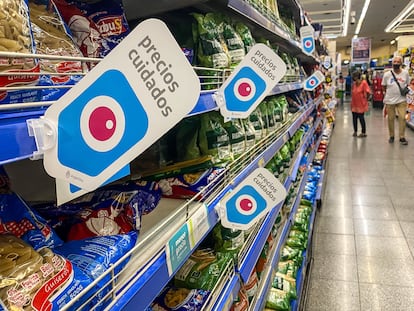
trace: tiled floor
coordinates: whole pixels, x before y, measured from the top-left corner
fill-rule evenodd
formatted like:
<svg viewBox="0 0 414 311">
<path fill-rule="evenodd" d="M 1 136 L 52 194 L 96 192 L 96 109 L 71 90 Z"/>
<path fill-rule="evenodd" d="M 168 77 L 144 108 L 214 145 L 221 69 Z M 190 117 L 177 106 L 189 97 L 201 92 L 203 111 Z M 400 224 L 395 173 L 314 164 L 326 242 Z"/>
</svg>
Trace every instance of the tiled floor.
<svg viewBox="0 0 414 311">
<path fill-rule="evenodd" d="M 329 148 L 325 194 L 316 221 L 313 248 L 314 257 L 305 311 L 366 310 L 414 310 L 414 132 L 407 127 L 406 136 L 409 142 L 408 146 L 401 146 L 397 140 L 393 145 L 388 143 L 387 119 L 383 118 L 381 109 L 373 109 L 366 118 L 368 138 L 352 138 L 352 118 L 348 102 L 338 108 L 335 126 Z M 396 133 L 398 133 L 398 126 L 396 121 Z"/>
</svg>

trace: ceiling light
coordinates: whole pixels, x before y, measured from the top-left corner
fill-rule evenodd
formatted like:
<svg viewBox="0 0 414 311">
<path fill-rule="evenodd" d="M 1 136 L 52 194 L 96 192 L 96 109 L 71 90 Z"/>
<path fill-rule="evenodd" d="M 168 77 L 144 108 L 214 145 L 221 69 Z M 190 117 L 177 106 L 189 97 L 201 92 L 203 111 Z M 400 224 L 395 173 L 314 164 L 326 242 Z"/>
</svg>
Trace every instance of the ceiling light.
<svg viewBox="0 0 414 311">
<path fill-rule="evenodd" d="M 396 18 L 389 24 L 387 26 L 385 29 L 385 32 L 389 32 L 394 31 L 396 27 L 398 27 L 403 20 L 410 15 L 411 12 L 414 8 L 414 0 L 411 0 L 407 6 L 402 10 Z"/>
<path fill-rule="evenodd" d="M 344 64 L 349 64 L 349 60 L 344 60 Z"/>
<path fill-rule="evenodd" d="M 365 0 L 365 2 L 362 10 L 361 13 L 357 26 L 355 32 L 356 35 L 358 35 L 360 31 L 361 27 L 366 15 L 370 2 L 370 0 Z"/>
<path fill-rule="evenodd" d="M 391 45 L 395 44 L 396 40 L 393 40 L 391 41 L 390 42 Z"/>
<path fill-rule="evenodd" d="M 342 23 L 343 27 L 342 37 L 343 36 L 347 36 L 350 13 L 351 5 L 351 0 L 345 0 L 343 10 L 344 8 L 344 14 Z"/>
<path fill-rule="evenodd" d="M 353 39 L 359 38 L 358 37 L 358 35 L 356 33 L 353 37 Z"/>
</svg>

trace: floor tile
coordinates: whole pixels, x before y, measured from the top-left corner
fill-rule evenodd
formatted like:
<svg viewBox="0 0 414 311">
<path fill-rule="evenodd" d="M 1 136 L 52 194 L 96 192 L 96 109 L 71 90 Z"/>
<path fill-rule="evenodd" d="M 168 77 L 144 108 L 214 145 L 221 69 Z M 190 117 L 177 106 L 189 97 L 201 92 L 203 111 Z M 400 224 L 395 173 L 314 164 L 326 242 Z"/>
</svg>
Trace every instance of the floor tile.
<svg viewBox="0 0 414 311">
<path fill-rule="evenodd" d="M 408 239 L 414 239 L 414 222 L 410 222 L 400 221 L 400 223 L 404 236 Z"/>
<path fill-rule="evenodd" d="M 390 197 L 386 194 L 382 195 L 376 195 L 358 194 L 354 194 L 352 198 L 352 201 L 354 205 L 373 205 L 384 206 L 388 206 L 392 207 L 393 206 L 393 202 Z"/>
<path fill-rule="evenodd" d="M 314 256 L 325 256 L 329 254 L 346 255 L 355 255 L 356 253 L 355 243 L 355 239 L 354 235 L 333 234 L 319 233 L 315 233 L 313 243 L 313 252 Z"/>
<path fill-rule="evenodd" d="M 324 256 L 319 256 L 314 258 L 311 274 L 312 278 L 335 280 L 358 282 L 356 256 L 331 254 L 327 254 Z"/>
<path fill-rule="evenodd" d="M 397 220 L 397 216 L 395 212 L 394 208 L 387 206 L 378 206 L 354 205 L 353 208 L 353 218 L 361 219 L 382 220 Z"/>
<path fill-rule="evenodd" d="M 410 222 L 414 222 L 414 210 L 413 206 L 409 207 L 402 207 L 396 206 L 395 209 L 396 214 L 399 220 L 402 221 Z"/>
<path fill-rule="evenodd" d="M 352 188 L 352 195 L 355 196 L 383 196 L 388 195 L 388 190 L 386 186 L 384 185 L 378 186 L 380 185 L 370 185 L 366 186 L 362 185 L 353 185 Z"/>
<path fill-rule="evenodd" d="M 348 234 L 352 234 L 354 233 L 353 224 L 353 219 L 351 218 L 346 218 L 324 217 L 318 217 L 317 226 L 316 225 L 317 231 L 318 232 L 325 233 Z"/>
<path fill-rule="evenodd" d="M 312 279 L 310 283 L 309 293 L 305 310 L 308 311 L 359 311 L 360 309 L 359 292 L 358 283 L 354 282 L 350 282 L 318 279 Z"/>
<path fill-rule="evenodd" d="M 329 202 L 329 204 L 327 204 L 324 200 L 322 206 L 319 211 L 319 216 L 324 217 L 348 218 L 352 218 L 353 216 L 353 210 L 347 205 L 336 204 L 333 202 Z"/>
<path fill-rule="evenodd" d="M 414 310 L 414 295 L 412 294 L 414 291 L 414 287 L 389 286 L 377 284 L 366 284 L 362 283 L 359 285 L 360 291 L 361 310 L 380 311 L 386 310 L 401 311 L 410 311 Z"/>
<path fill-rule="evenodd" d="M 405 238 L 384 237 L 366 236 L 355 236 L 357 256 L 374 257 L 404 258 L 408 259 L 412 259 L 411 253 Z"/>
<path fill-rule="evenodd" d="M 358 256 L 357 259 L 359 283 L 372 283 L 396 286 L 412 286 L 414 283 L 414 259 L 408 259 L 394 258 L 364 257 Z"/>
<path fill-rule="evenodd" d="M 378 177 L 362 176 L 352 176 L 351 179 L 352 185 L 364 185 L 368 186 L 385 185 L 384 181 L 382 177 Z"/>
<path fill-rule="evenodd" d="M 355 234 L 358 235 L 382 236 L 395 237 L 402 237 L 403 234 L 398 221 L 390 221 L 376 220 L 358 219 L 354 219 L 354 226 Z"/>
</svg>

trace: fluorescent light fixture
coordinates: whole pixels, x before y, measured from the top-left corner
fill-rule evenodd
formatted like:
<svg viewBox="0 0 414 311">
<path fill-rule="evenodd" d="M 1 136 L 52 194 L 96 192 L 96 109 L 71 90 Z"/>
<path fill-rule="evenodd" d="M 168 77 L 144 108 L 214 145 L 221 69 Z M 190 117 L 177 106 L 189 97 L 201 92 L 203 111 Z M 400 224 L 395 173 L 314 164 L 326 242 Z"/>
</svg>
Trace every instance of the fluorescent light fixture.
<svg viewBox="0 0 414 311">
<path fill-rule="evenodd" d="M 358 37 L 358 35 L 356 33 L 353 37 L 353 39 L 359 38 Z"/>
<path fill-rule="evenodd" d="M 393 40 L 391 41 L 390 42 L 391 45 L 395 44 L 396 40 Z"/>
<path fill-rule="evenodd" d="M 345 0 L 344 5 L 344 9 L 343 24 L 343 30 L 342 35 L 343 37 L 347 36 L 348 31 L 348 27 L 350 14 L 351 4 L 351 0 Z"/>
<path fill-rule="evenodd" d="M 411 0 L 405 8 L 401 11 L 397 17 L 392 20 L 390 24 L 389 23 L 385 29 L 385 32 L 390 32 L 394 31 L 396 27 L 398 27 L 403 20 L 410 15 L 410 14 L 414 8 L 414 0 Z"/>
<path fill-rule="evenodd" d="M 370 0 L 365 0 L 365 2 L 362 10 L 361 13 L 357 26 L 355 32 L 356 35 L 358 35 L 360 31 L 361 27 L 366 15 L 370 2 Z"/>
<path fill-rule="evenodd" d="M 349 64 L 349 60 L 344 60 L 344 64 Z"/>
<path fill-rule="evenodd" d="M 324 37 L 328 39 L 336 39 L 338 36 L 338 34 L 325 34 Z"/>
</svg>

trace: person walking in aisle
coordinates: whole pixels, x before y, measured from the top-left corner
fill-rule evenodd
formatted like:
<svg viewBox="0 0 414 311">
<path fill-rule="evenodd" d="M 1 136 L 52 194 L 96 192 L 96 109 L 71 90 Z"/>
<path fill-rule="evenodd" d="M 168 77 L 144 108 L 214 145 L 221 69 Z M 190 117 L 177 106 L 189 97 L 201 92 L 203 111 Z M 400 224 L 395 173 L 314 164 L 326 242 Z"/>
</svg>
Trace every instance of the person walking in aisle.
<svg viewBox="0 0 414 311">
<path fill-rule="evenodd" d="M 364 115 L 368 110 L 368 99 L 371 95 L 371 91 L 367 81 L 361 78 L 361 73 L 358 71 L 352 74 L 353 83 L 352 87 L 351 98 L 351 108 L 353 120 L 353 127 L 354 131 L 353 136 L 363 137 L 367 137 L 366 130 L 366 125 Z M 358 123 L 358 118 L 361 125 L 361 134 L 357 135 Z"/>
<path fill-rule="evenodd" d="M 395 56 L 392 60 L 392 70 L 386 72 L 383 77 L 382 82 L 383 91 L 385 94 L 383 102 L 386 106 L 386 110 L 388 117 L 389 143 L 394 143 L 394 125 L 397 111 L 398 116 L 399 130 L 399 140 L 402 145 L 407 145 L 408 143 L 405 137 L 406 122 L 405 118 L 407 106 L 406 97 L 401 95 L 400 88 L 403 89 L 407 86 L 410 80 L 408 72 L 402 69 L 402 56 Z"/>
</svg>

